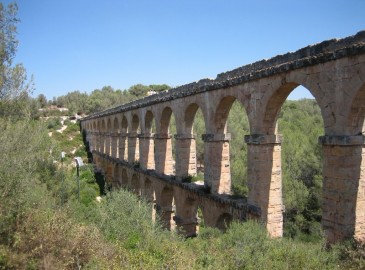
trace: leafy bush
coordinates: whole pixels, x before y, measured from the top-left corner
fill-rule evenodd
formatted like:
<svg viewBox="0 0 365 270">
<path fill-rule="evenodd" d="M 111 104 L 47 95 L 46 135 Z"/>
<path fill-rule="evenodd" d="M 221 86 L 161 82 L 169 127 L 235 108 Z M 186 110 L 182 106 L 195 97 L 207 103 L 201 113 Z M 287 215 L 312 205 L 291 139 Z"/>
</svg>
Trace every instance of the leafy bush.
<svg viewBox="0 0 365 270">
<path fill-rule="evenodd" d="M 72 124 L 72 123 L 69 119 L 65 119 L 67 120 L 64 120 L 64 125 L 67 125 L 68 126 Z"/>
<path fill-rule="evenodd" d="M 106 245 L 103 239 L 95 228 L 91 226 L 82 226 L 76 223 L 68 216 L 66 211 L 58 211 L 52 212 L 42 209 L 33 209 L 32 213 L 27 213 L 22 220 L 18 227 L 16 235 L 18 240 L 10 249 L 11 253 L 4 254 L 6 268 L 27 269 L 38 269 L 42 268 L 49 269 L 49 267 L 60 269 L 78 269 L 92 265 L 94 267 L 101 266 L 109 268 L 115 260 L 115 250 L 110 246 Z"/>
<path fill-rule="evenodd" d="M 2 131 L 0 134 L 0 142 L 2 155 L 0 157 L 0 199 L 2 203 L 0 205 L 0 238 L 7 242 L 13 242 L 13 233 L 15 225 L 25 209 L 29 206 L 29 196 L 40 178 L 39 172 L 45 163 L 51 162 L 49 152 L 51 145 L 48 135 L 42 124 L 38 122 L 20 121 L 14 123 L 0 119 L 0 127 Z"/>
<path fill-rule="evenodd" d="M 194 267 L 198 269 L 274 269 L 333 269 L 337 267 L 338 261 L 338 252 L 334 250 L 325 251 L 323 243 L 309 244 L 295 241 L 288 239 L 270 239 L 263 227 L 252 221 L 243 223 L 233 222 L 225 234 L 219 234 L 215 230 L 207 229 L 208 235 L 204 232 L 196 239 L 192 239 L 189 243 L 189 247 L 195 250 L 197 256 Z"/>
<path fill-rule="evenodd" d="M 62 124 L 60 118 L 48 118 L 46 122 L 47 128 L 51 130 L 57 130 L 61 128 L 62 126 Z"/>
</svg>

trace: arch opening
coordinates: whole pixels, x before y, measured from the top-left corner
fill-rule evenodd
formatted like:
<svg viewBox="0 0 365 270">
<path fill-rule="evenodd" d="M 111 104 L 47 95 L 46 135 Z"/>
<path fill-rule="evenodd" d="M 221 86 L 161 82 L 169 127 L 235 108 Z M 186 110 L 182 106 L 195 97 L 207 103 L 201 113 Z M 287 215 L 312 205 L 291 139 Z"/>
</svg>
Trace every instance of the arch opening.
<svg viewBox="0 0 365 270">
<path fill-rule="evenodd" d="M 100 152 L 105 154 L 106 152 L 106 137 L 105 139 L 106 125 L 104 119 L 102 119 L 101 123 L 101 127 L 102 135 L 100 137 Z"/>
<path fill-rule="evenodd" d="M 132 118 L 130 131 L 128 134 L 128 162 L 137 166 L 139 165 L 139 160 L 140 156 L 139 149 L 139 140 L 138 135 L 140 132 L 140 123 L 139 118 L 137 114 L 133 114 Z"/>
<path fill-rule="evenodd" d="M 122 187 L 121 186 L 122 177 L 121 176 L 121 169 L 120 165 L 116 165 L 114 169 L 114 176 L 113 187 L 118 188 Z"/>
<path fill-rule="evenodd" d="M 243 105 L 238 100 L 234 100 L 230 99 L 231 103 L 230 110 L 229 110 L 225 126 L 225 128 L 230 135 L 231 135 L 231 139 L 229 143 L 229 157 L 230 161 L 231 173 L 231 177 L 232 193 L 235 195 L 244 196 L 246 197 L 248 193 L 247 180 L 247 145 L 243 139 L 244 135 L 250 134 L 250 130 L 248 118 L 246 111 Z"/>
<path fill-rule="evenodd" d="M 131 126 L 131 131 L 132 133 L 136 133 L 139 132 L 139 127 L 140 129 L 139 122 L 139 118 L 137 114 L 133 114 Z"/>
<path fill-rule="evenodd" d="M 188 106 L 185 112 L 184 119 L 185 126 L 184 127 L 184 132 L 186 132 L 179 141 L 177 141 L 180 153 L 177 159 L 180 163 L 180 172 L 183 177 L 183 181 L 191 182 L 195 182 L 198 184 L 204 184 L 204 143 L 202 137 L 205 132 L 205 120 L 202 111 L 199 106 L 195 103 Z"/>
<path fill-rule="evenodd" d="M 150 206 L 151 212 L 151 218 L 152 222 L 155 222 L 156 218 L 156 196 L 152 181 L 149 177 L 146 177 L 144 182 L 143 195 L 145 199 L 148 203 Z"/>
<path fill-rule="evenodd" d="M 119 122 L 118 117 L 114 117 L 113 124 L 113 130 L 111 146 L 111 156 L 115 158 L 119 158 L 119 135 L 120 131 L 119 126 Z"/>
<path fill-rule="evenodd" d="M 140 165 L 142 168 L 149 169 L 155 169 L 155 163 L 154 159 L 155 155 L 155 149 L 154 134 L 156 129 L 155 125 L 154 116 L 152 112 L 148 110 L 145 116 L 145 120 L 143 132 L 140 137 Z"/>
<path fill-rule="evenodd" d="M 150 178 L 146 177 L 144 185 L 144 196 L 147 201 L 151 203 L 154 203 L 155 199 L 155 194 L 151 179 L 150 181 Z"/>
<path fill-rule="evenodd" d="M 128 128 L 128 121 L 125 115 L 122 116 L 120 131 L 119 142 L 119 151 L 118 156 L 120 160 L 128 161 L 128 142 L 127 138 Z"/>
<path fill-rule="evenodd" d="M 183 197 L 181 194 L 176 194 L 176 210 L 174 220 L 176 223 L 178 233 L 187 237 L 196 237 L 199 229 L 199 220 L 197 210 L 198 212 L 198 201 L 196 197 L 186 193 Z"/>
<path fill-rule="evenodd" d="M 125 115 L 122 116 L 121 127 L 121 132 L 122 134 L 126 134 L 128 131 L 128 121 Z"/>
<path fill-rule="evenodd" d="M 213 140 L 205 143 L 205 165 L 209 166 L 212 173 L 206 176 L 205 179 L 213 192 L 247 196 L 247 148 L 243 141 L 244 135 L 249 134 L 249 123 L 245 108 L 234 96 L 226 96 L 221 99 L 215 112 L 214 121 L 215 132 Z"/>
<path fill-rule="evenodd" d="M 232 215 L 228 213 L 223 213 L 225 214 L 220 215 L 217 221 L 216 226 L 217 228 L 223 232 L 225 232 L 229 227 L 229 226 L 233 219 L 233 217 Z"/>
<path fill-rule="evenodd" d="M 119 132 L 120 131 L 119 128 L 119 122 L 118 117 L 114 117 L 113 126 L 113 131 L 115 132 Z"/>
<path fill-rule="evenodd" d="M 122 172 L 121 177 L 122 175 L 121 180 L 121 184 L 123 188 L 124 186 L 124 188 L 128 187 L 129 183 L 129 178 L 127 172 L 128 171 L 124 168 L 122 168 Z"/>
<path fill-rule="evenodd" d="M 105 133 L 106 138 L 105 139 L 105 154 L 109 155 L 109 156 L 111 155 L 112 145 L 112 129 L 112 125 L 110 117 L 107 120 L 107 125 Z"/>
<path fill-rule="evenodd" d="M 176 123 L 174 115 L 170 107 L 166 107 L 162 112 L 160 123 L 160 129 L 155 137 L 155 162 L 156 170 L 160 173 L 167 175 L 175 175 L 175 138 L 171 135 L 176 133 Z"/>
<path fill-rule="evenodd" d="M 324 125 L 321 110 L 311 92 L 303 86 L 295 84 L 284 85 L 284 90 L 278 90 L 278 96 L 272 101 L 276 101 L 270 106 L 270 110 L 277 112 L 276 119 L 277 123 L 270 126 L 278 126 L 275 132 L 283 134 L 283 140 L 281 149 L 282 171 L 283 200 L 285 207 L 285 211 L 283 215 L 284 221 L 284 236 L 301 239 L 307 241 L 315 241 L 321 238 L 322 200 L 322 191 L 323 181 L 322 170 L 323 158 L 322 147 L 318 142 L 318 137 L 324 134 Z M 279 100 L 285 97 L 285 94 L 287 98 L 283 101 Z M 281 107 L 276 109 L 274 103 Z"/>
<path fill-rule="evenodd" d="M 133 174 L 131 180 L 131 189 L 138 197 L 141 193 L 140 179 L 137 174 Z"/>
<path fill-rule="evenodd" d="M 154 116 L 152 112 L 153 111 L 147 111 L 146 115 L 145 116 L 145 133 L 147 134 L 151 134 L 155 133 L 156 129 L 155 121 L 154 120 Z"/>
<path fill-rule="evenodd" d="M 176 225 L 174 220 L 173 219 L 174 214 L 175 202 L 173 192 L 173 188 L 169 186 L 165 186 L 162 190 L 159 200 L 157 203 L 156 208 L 156 212 L 159 216 L 160 222 L 161 220 L 162 227 L 168 230 L 172 230 L 174 229 Z"/>
</svg>

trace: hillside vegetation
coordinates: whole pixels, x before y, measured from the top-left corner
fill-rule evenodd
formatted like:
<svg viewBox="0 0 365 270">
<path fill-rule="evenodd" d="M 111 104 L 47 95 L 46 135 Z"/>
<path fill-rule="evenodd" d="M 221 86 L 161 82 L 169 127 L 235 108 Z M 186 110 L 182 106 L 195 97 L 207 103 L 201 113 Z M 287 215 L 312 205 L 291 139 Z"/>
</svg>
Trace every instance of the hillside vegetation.
<svg viewBox="0 0 365 270">
<path fill-rule="evenodd" d="M 17 6 L 11 3 L 7 8 L 0 3 L 0 131 L 0 269 L 360 269 L 365 267 L 364 247 L 353 241 L 329 248 L 325 244 L 319 225 L 321 217 L 321 151 L 316 138 L 324 131 L 318 107 L 313 100 L 289 101 L 283 105 L 279 121 L 279 130 L 285 137 L 283 148 L 284 199 L 286 204 L 285 221 L 285 237 L 281 239 L 270 239 L 261 225 L 251 221 L 244 223 L 233 222 L 225 233 L 213 228 L 201 227 L 197 238 L 185 239 L 176 233 L 163 230 L 158 219 L 152 223 L 152 205 L 127 190 L 112 190 L 104 194 L 100 203 L 96 199 L 103 187 L 98 184 L 91 164 L 83 166 L 77 179 L 73 158 L 80 155 L 86 162 L 86 154 L 78 124 L 62 118 L 64 112 L 48 109 L 50 105 L 69 108 L 68 115 L 96 112 L 146 95 L 148 91 L 163 91 L 170 88 L 166 85 L 136 85 L 123 91 L 107 87 L 93 91 L 90 95 L 76 91 L 48 102 L 43 94 L 34 99 L 30 96 L 33 86 L 32 80 L 28 80 L 23 65 L 13 63 L 16 51 Z M 249 134 L 247 119 L 240 104 L 234 103 L 228 121 L 229 130 L 232 134 L 231 150 L 233 190 L 237 196 L 247 195 L 246 146 L 243 142 L 243 135 Z M 202 149 L 203 145 L 198 135 L 204 133 L 204 124 L 199 111 L 193 126 L 198 139 L 197 148 L 200 162 L 204 159 Z M 174 120 L 170 132 L 174 134 Z M 65 158 L 61 158 L 61 152 L 66 152 Z M 200 178 L 204 172 L 203 167 L 200 172 Z"/>
<path fill-rule="evenodd" d="M 49 137 L 46 122 L 25 119 L 14 121 L 2 118 L 0 144 L 5 155 L 1 156 L 0 169 L 1 184 L 0 225 L 0 269 L 172 269 L 330 269 L 346 267 L 356 269 L 364 265 L 360 247 L 349 244 L 326 249 L 323 237 L 309 242 L 299 238 L 270 239 L 263 228 L 254 222 L 239 223 L 233 222 L 225 234 L 216 229 L 201 227 L 198 237 L 191 239 L 184 239 L 175 233 L 162 230 L 158 221 L 151 222 L 152 206 L 128 191 L 116 190 L 107 193 L 99 204 L 95 199 L 100 193 L 90 166 L 83 167 L 80 174 L 80 201 L 77 197 L 76 171 L 72 163 L 73 154 L 69 151 L 62 163 L 60 151 L 69 137 Z M 64 133 L 70 135 L 74 141 L 80 142 L 81 136 L 76 130 L 77 124 L 69 123 Z M 83 147 L 78 146 L 78 153 L 85 158 Z"/>
</svg>

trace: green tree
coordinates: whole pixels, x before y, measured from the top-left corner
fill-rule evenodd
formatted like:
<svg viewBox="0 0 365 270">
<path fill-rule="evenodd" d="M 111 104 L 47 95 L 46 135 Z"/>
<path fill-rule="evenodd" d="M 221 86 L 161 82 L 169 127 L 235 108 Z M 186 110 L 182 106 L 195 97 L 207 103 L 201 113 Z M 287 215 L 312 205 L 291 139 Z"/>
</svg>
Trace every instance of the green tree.
<svg viewBox="0 0 365 270">
<path fill-rule="evenodd" d="M 131 86 L 128 90 L 129 93 L 139 98 L 141 98 L 147 95 L 147 92 L 153 90 L 148 86 L 146 86 L 141 84 L 138 84 Z"/>
<path fill-rule="evenodd" d="M 232 189 L 235 194 L 240 195 L 247 196 L 247 144 L 243 141 L 244 135 L 250 134 L 248 119 L 246 112 L 243 106 L 239 101 L 235 101 L 232 105 L 227 121 L 227 127 L 228 131 L 231 135 L 230 147 L 231 167 Z"/>
<path fill-rule="evenodd" d="M 39 94 L 37 98 L 37 100 L 41 108 L 43 108 L 47 106 L 47 99 L 45 95 L 43 94 Z"/>
<path fill-rule="evenodd" d="M 150 87 L 151 91 L 154 91 L 158 93 L 161 92 L 171 89 L 171 87 L 165 84 L 161 84 L 163 85 L 149 85 L 149 89 Z"/>
<path fill-rule="evenodd" d="M 285 222 L 285 234 L 292 237 L 308 238 L 309 234 L 312 237 L 320 237 L 321 208 L 322 168 L 322 156 L 321 148 L 317 141 L 319 136 L 323 133 L 323 122 L 319 108 L 315 100 L 304 99 L 297 101 L 286 101 L 282 108 L 279 119 L 279 131 L 284 135 L 284 141 L 282 145 L 283 190 L 284 201 L 286 210 L 284 214 Z"/>
<path fill-rule="evenodd" d="M 6 7 L 0 2 L 0 115 L 7 116 L 15 113 L 18 117 L 25 114 L 29 114 L 29 107 L 27 106 L 28 94 L 32 91 L 33 87 L 32 79 L 28 82 L 26 71 L 22 64 L 17 64 L 13 67 L 13 60 L 16 54 L 18 42 L 16 38 L 18 20 L 17 15 L 18 8 L 15 3 L 11 3 Z M 20 107 L 20 111 L 14 111 L 13 107 Z M 21 105 L 16 103 L 20 101 Z"/>
</svg>

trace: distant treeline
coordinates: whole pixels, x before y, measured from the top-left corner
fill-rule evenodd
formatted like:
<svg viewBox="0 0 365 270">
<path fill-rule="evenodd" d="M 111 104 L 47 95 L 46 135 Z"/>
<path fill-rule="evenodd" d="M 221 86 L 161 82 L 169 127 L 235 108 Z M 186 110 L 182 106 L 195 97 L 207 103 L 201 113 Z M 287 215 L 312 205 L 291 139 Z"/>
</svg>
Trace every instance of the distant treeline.
<svg viewBox="0 0 365 270">
<path fill-rule="evenodd" d="M 114 89 L 110 86 L 105 86 L 101 89 L 96 89 L 89 94 L 85 92 L 75 91 L 70 92 L 63 96 L 55 97 L 51 100 L 47 100 L 44 94 L 40 94 L 36 99 L 39 108 L 45 108 L 48 106 L 53 105 L 59 107 L 65 107 L 69 109 L 69 114 L 89 114 L 97 112 L 119 105 L 124 104 L 143 97 L 154 93 L 158 93 L 170 89 L 170 86 L 165 84 L 159 85 L 148 85 L 136 84 L 125 90 Z"/>
</svg>

